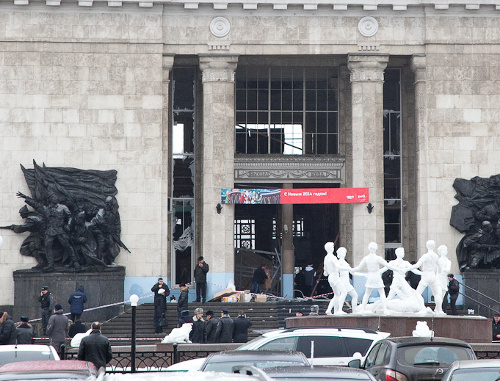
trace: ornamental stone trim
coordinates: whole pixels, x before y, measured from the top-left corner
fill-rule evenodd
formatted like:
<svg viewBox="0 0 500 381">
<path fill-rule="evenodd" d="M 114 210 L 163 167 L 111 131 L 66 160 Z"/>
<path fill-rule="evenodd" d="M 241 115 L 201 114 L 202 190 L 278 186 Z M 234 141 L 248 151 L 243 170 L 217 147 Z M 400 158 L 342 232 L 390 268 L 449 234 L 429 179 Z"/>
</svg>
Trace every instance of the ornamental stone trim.
<svg viewBox="0 0 500 381">
<path fill-rule="evenodd" d="M 210 30 L 213 36 L 218 37 L 218 38 L 225 37 L 230 31 L 230 24 L 229 20 L 224 17 L 216 17 L 211 21 L 210 26 Z"/>
<path fill-rule="evenodd" d="M 235 181 L 251 181 L 257 183 L 277 182 L 284 183 L 345 183 L 345 157 L 337 155 L 333 156 L 305 156 L 243 155 L 237 155 L 234 160 L 234 167 Z"/>
<path fill-rule="evenodd" d="M 377 20 L 373 17 L 369 16 L 366 16 L 361 19 L 358 24 L 358 29 L 361 34 L 366 37 L 371 37 L 375 35 L 377 33 L 378 29 L 378 24 Z"/>
</svg>

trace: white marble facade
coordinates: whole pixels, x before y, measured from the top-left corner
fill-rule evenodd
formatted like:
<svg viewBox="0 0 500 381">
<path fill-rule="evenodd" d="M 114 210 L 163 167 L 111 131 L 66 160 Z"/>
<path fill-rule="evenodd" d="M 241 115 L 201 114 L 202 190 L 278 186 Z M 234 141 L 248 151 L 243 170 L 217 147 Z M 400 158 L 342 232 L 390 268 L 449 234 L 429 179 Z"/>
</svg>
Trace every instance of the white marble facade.
<svg viewBox="0 0 500 381">
<path fill-rule="evenodd" d="M 122 224 L 122 239 L 134 254 L 121 253 L 117 263 L 127 267 L 127 277 L 152 277 L 170 272 L 168 231 L 169 161 L 169 74 L 176 56 L 198 56 L 203 79 L 203 166 L 198 180 L 203 182 L 204 205 L 198 217 L 201 225 L 200 245 L 214 280 L 227 281 L 233 270 L 232 231 L 232 208 L 227 205 L 219 216 L 214 209 L 219 189 L 233 187 L 234 72 L 240 59 L 251 56 L 278 63 L 283 56 L 305 65 L 327 60 L 340 67 L 344 96 L 341 108 L 341 154 L 345 155 L 345 187 L 369 187 L 374 211 L 367 216 L 365 205 L 343 205 L 340 212 L 341 232 L 352 263 L 360 262 L 368 242 L 384 243 L 383 184 L 382 160 L 374 159 L 381 151 L 381 109 L 383 72 L 387 66 L 402 68 L 402 81 L 408 82 L 408 102 L 403 105 L 406 127 L 404 131 L 403 193 L 405 201 L 403 243 L 408 261 L 425 253 L 425 242 L 430 236 L 453 250 L 462 236 L 449 225 L 451 208 L 455 203 L 452 185 L 455 178 L 487 177 L 500 173 L 500 89 L 500 6 L 472 0 L 468 2 L 374 1 L 242 1 L 238 2 L 218 1 L 51 1 L 9 0 L 0 6 L 0 225 L 21 222 L 18 211 L 22 204 L 15 197 L 16 191 L 28 191 L 19 164 L 31 167 L 32 160 L 52 166 L 118 170 L 118 195 Z M 12 271 L 31 267 L 34 262 L 17 252 L 24 237 L 2 230 L 3 243 L 0 249 L 0 305 L 14 304 Z M 450 254 L 453 272 L 458 270 L 454 256 Z"/>
</svg>

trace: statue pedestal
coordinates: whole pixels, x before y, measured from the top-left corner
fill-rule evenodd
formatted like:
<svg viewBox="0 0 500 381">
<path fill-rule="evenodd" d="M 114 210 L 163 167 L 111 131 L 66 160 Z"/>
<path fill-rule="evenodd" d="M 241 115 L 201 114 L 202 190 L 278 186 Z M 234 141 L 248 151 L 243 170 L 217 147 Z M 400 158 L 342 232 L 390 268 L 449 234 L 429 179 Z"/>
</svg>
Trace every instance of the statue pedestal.
<svg viewBox="0 0 500 381">
<path fill-rule="evenodd" d="M 350 314 L 341 316 L 330 315 L 291 317 L 286 319 L 286 328 L 303 327 L 353 327 L 366 328 L 391 333 L 391 337 L 407 336 L 411 336 L 416 327 L 418 321 L 426 321 L 429 329 L 434 330 L 436 337 L 446 337 L 459 339 L 471 343 L 491 343 L 492 332 L 491 320 L 481 316 L 466 315 L 468 316 L 425 316 L 419 317 L 414 314 L 408 315 L 389 316 L 379 315 L 365 315 Z"/>
<path fill-rule="evenodd" d="M 464 290 L 464 304 L 467 309 L 473 309 L 475 314 L 490 317 L 494 316 L 494 311 L 500 311 L 500 269 L 474 269 L 463 272 L 462 275 L 463 279 L 466 286 Z M 493 311 L 481 305 L 480 303 L 490 307 Z M 488 298 L 495 299 L 496 303 Z M 481 294 L 480 294 L 473 290 L 478 290 Z M 488 296 L 489 298 L 483 296 L 484 295 Z"/>
<path fill-rule="evenodd" d="M 124 301 L 124 289 L 125 267 L 107 267 L 103 272 L 80 272 L 76 273 L 64 272 L 45 273 L 32 270 L 19 270 L 14 272 L 14 309 L 12 315 L 14 321 L 19 321 L 20 316 L 27 315 L 31 319 L 41 318 L 41 308 L 38 300 L 42 286 L 48 286 L 50 292 L 54 295 L 56 304 L 61 304 L 65 313 L 70 311 L 70 306 L 68 302 L 69 296 L 75 291 L 78 286 L 83 286 L 88 300 L 85 305 L 85 309 L 111 304 Z M 82 322 L 105 321 L 119 314 L 123 305 L 117 305 L 84 312 L 81 317 Z"/>
</svg>

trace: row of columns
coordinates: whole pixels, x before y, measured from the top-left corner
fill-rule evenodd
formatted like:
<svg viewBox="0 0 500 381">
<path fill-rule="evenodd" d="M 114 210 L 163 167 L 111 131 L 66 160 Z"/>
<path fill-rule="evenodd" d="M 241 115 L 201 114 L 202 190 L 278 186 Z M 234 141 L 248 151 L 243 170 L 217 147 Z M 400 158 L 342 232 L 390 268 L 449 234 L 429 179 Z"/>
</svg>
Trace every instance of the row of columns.
<svg viewBox="0 0 500 381">
<path fill-rule="evenodd" d="M 230 206 L 224 206 L 222 213 L 217 213 L 216 206 L 220 201 L 220 192 L 222 188 L 232 188 L 234 184 L 234 103 L 235 91 L 234 82 L 238 59 L 238 55 L 199 54 L 203 88 L 202 163 L 202 222 L 201 245 L 205 259 L 211 264 L 211 272 L 227 274 L 227 278 L 232 278 L 234 273 L 233 236 L 234 208 Z M 383 76 L 389 60 L 388 54 L 348 54 L 348 63 L 351 83 L 352 123 L 352 151 L 349 155 L 352 159 L 352 172 L 348 174 L 346 179 L 349 187 L 369 187 L 370 202 L 375 206 L 371 214 L 367 213 L 366 204 L 355 204 L 352 210 L 352 224 L 352 231 L 346 233 L 352 236 L 352 249 L 354 263 L 358 263 L 366 253 L 366 245 L 372 241 L 384 244 L 384 174 L 383 151 Z M 419 141 L 425 134 L 425 56 L 416 55 L 412 59 L 411 65 L 417 80 L 415 85 L 417 134 Z M 289 236 L 284 235 L 283 274 L 286 283 L 284 287 L 284 295 L 288 294 L 293 287 L 294 260 L 292 243 L 291 222 L 288 220 Z M 164 71 L 166 79 L 173 64 L 173 57 L 164 57 Z M 287 220 L 293 219 L 293 210 L 283 210 Z M 418 157 L 418 167 L 425 163 L 425 157 Z M 168 147 L 164 146 L 165 153 L 168 158 Z M 419 209 L 419 217 L 425 212 Z M 424 205 L 419 199 L 418 205 Z M 169 110 L 166 104 L 164 110 Z M 164 121 L 168 121 L 167 114 Z"/>
</svg>

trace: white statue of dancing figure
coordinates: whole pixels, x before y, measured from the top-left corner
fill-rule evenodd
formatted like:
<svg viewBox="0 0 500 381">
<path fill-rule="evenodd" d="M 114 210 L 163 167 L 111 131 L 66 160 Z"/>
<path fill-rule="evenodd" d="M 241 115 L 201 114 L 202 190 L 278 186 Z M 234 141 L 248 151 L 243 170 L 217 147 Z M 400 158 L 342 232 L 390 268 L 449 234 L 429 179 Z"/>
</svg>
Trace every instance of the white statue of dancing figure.
<svg viewBox="0 0 500 381">
<path fill-rule="evenodd" d="M 339 273 L 341 280 L 345 287 L 347 294 L 351 296 L 351 304 L 353 313 L 357 305 L 358 299 L 358 295 L 353 286 L 351 285 L 348 271 L 341 270 Z M 347 249 L 344 247 L 340 247 L 336 252 L 337 254 L 338 262 L 341 268 L 350 269 L 349 263 L 345 260 Z"/>
<path fill-rule="evenodd" d="M 324 259 L 324 269 L 323 271 L 324 275 L 328 277 L 328 281 L 333 291 L 334 295 L 329 304 L 326 311 L 326 315 L 331 315 L 333 310 L 335 315 L 345 314 L 342 309 L 347 293 L 346 288 L 340 276 L 340 265 L 337 258 L 334 254 L 334 242 L 327 242 L 324 247 L 327 253 Z"/>
<path fill-rule="evenodd" d="M 429 239 L 426 243 L 427 252 L 413 265 L 408 268 L 408 271 L 419 268 L 423 274 L 416 291 L 421 295 L 427 286 L 429 286 L 434 296 L 435 304 L 434 312 L 437 314 L 444 314 L 442 308 L 443 294 L 438 275 L 440 271 L 438 255 L 434 252 L 435 246 L 435 241 Z"/>
</svg>

